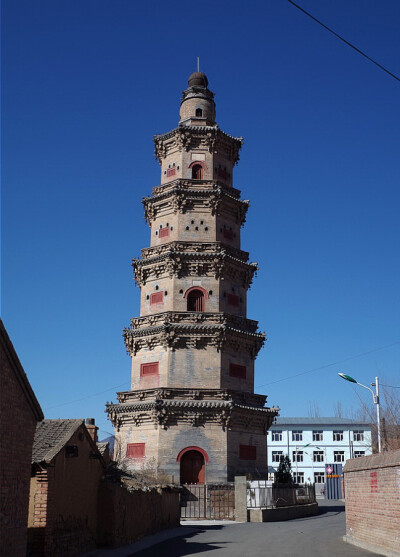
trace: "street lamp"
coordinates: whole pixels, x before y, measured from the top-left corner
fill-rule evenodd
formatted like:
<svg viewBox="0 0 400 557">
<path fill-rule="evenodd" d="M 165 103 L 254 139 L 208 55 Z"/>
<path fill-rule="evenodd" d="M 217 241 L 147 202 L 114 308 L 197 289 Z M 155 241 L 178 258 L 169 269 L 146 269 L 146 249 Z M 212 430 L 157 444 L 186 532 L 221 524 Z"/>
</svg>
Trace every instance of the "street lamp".
<svg viewBox="0 0 400 557">
<path fill-rule="evenodd" d="M 378 444 L 378 452 L 381 453 L 381 433 L 380 414 L 379 391 L 379 378 L 375 376 L 375 383 L 371 383 L 371 386 L 375 387 L 375 394 L 372 389 L 360 383 L 350 376 L 343 373 L 338 373 L 339 376 L 345 380 L 350 382 L 355 383 L 367 389 L 371 392 L 373 397 L 373 401 L 376 406 L 377 412 L 377 422 Z"/>
</svg>

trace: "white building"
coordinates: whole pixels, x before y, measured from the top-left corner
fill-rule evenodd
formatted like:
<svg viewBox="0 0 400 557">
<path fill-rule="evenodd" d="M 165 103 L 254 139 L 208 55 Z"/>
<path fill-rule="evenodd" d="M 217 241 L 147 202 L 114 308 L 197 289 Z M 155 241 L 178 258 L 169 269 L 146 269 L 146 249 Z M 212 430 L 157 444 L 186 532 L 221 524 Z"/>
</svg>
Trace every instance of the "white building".
<svg viewBox="0 0 400 557">
<path fill-rule="evenodd" d="M 294 418 L 277 417 L 270 429 L 267 436 L 269 472 L 278 470 L 280 456 L 288 455 L 292 464 L 292 474 L 295 482 L 301 484 L 311 482 L 316 484 L 317 493 L 321 491 L 325 483 L 325 469 L 328 464 L 340 463 L 344 464 L 347 459 L 372 454 L 371 425 L 359 421 L 336 417 Z"/>
</svg>

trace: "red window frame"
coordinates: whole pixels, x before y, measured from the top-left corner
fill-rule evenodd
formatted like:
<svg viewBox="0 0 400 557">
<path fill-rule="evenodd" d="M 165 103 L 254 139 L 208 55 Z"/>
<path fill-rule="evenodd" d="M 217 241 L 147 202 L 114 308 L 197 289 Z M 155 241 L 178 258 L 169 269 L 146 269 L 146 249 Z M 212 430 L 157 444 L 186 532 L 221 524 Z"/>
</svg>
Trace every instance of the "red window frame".
<svg viewBox="0 0 400 557">
<path fill-rule="evenodd" d="M 176 170 L 173 166 L 173 168 L 168 168 L 167 171 L 167 177 L 174 176 L 176 174 Z"/>
<path fill-rule="evenodd" d="M 242 379 L 246 379 L 246 373 L 247 371 L 246 366 L 241 365 L 234 363 L 231 362 L 229 365 L 229 376 Z"/>
<path fill-rule="evenodd" d="M 239 458 L 242 460 L 256 460 L 256 446 L 248 445 L 240 445 L 239 448 Z"/>
<path fill-rule="evenodd" d="M 225 228 L 224 230 L 223 228 L 223 234 L 224 238 L 229 240 L 232 241 L 233 239 L 233 231 Z"/>
<path fill-rule="evenodd" d="M 160 374 L 159 373 L 159 362 L 152 362 L 148 363 L 142 363 L 140 366 L 140 376 L 143 377 L 151 376 Z"/>
<path fill-rule="evenodd" d="M 239 296 L 236 295 L 231 293 L 228 293 L 227 296 L 227 300 L 228 304 L 232 306 L 237 307 L 239 306 Z"/>
<path fill-rule="evenodd" d="M 129 443 L 131 444 L 127 444 L 126 451 L 126 458 L 136 459 L 141 458 L 145 458 L 145 443 Z"/>
<path fill-rule="evenodd" d="M 163 300 L 164 292 L 162 291 L 158 292 L 155 292 L 150 294 L 150 305 L 158 304 L 163 303 Z"/>
<path fill-rule="evenodd" d="M 161 238 L 169 237 L 170 233 L 170 228 L 168 227 L 163 227 L 165 228 L 161 228 L 160 227 L 158 235 L 160 239 Z"/>
</svg>

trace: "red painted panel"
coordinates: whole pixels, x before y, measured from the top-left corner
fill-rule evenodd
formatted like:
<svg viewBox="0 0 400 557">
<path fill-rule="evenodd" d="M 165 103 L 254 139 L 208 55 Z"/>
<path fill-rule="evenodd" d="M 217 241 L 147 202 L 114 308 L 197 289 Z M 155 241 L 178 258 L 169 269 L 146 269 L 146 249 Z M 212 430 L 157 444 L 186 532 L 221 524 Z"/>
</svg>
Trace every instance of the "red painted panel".
<svg viewBox="0 0 400 557">
<path fill-rule="evenodd" d="M 163 303 L 163 295 L 164 295 L 163 291 L 159 291 L 161 292 L 157 292 L 150 294 L 150 305 L 161 303 Z"/>
<path fill-rule="evenodd" d="M 224 238 L 229 240 L 232 241 L 233 239 L 233 231 L 229 229 L 223 229 L 223 234 Z"/>
<path fill-rule="evenodd" d="M 227 295 L 227 301 L 229 305 L 237 307 L 239 306 L 239 296 L 229 293 Z"/>
<path fill-rule="evenodd" d="M 256 446 L 244 445 L 240 445 L 239 450 L 239 458 L 242 460 L 256 460 Z"/>
<path fill-rule="evenodd" d="M 244 379 L 246 379 L 246 366 L 241 365 L 233 363 L 230 363 L 229 368 L 229 375 L 233 377 Z"/>
<path fill-rule="evenodd" d="M 228 176 L 226 171 L 224 169 L 220 168 L 219 168 L 217 173 L 218 177 L 224 179 L 222 180 L 227 180 Z"/>
<path fill-rule="evenodd" d="M 163 228 L 159 229 L 159 238 L 162 238 L 169 237 L 170 233 L 170 228 L 168 227 Z"/>
<path fill-rule="evenodd" d="M 168 169 L 167 170 L 167 177 L 174 176 L 176 173 L 176 169 L 174 168 L 170 168 Z"/>
<path fill-rule="evenodd" d="M 140 376 L 158 375 L 159 371 L 159 362 L 152 362 L 150 363 L 145 363 L 141 364 L 140 369 Z"/>
<path fill-rule="evenodd" d="M 145 456 L 145 443 L 130 443 L 132 444 L 127 444 L 126 455 L 127 458 L 144 458 Z"/>
</svg>

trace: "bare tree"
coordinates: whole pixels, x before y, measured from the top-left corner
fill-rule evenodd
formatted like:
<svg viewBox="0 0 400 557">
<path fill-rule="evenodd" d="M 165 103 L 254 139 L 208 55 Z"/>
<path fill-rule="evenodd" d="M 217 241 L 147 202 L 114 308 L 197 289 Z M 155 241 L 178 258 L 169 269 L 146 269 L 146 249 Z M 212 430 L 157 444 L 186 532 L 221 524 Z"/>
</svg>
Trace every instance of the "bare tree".
<svg viewBox="0 0 400 557">
<path fill-rule="evenodd" d="M 310 402 L 312 401 L 308 401 L 308 416 L 311 417 L 319 417 L 321 416 L 321 412 L 318 404 L 316 401 Z"/>
</svg>

